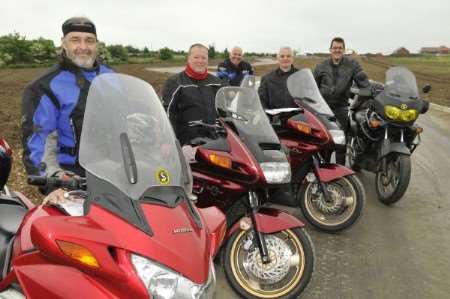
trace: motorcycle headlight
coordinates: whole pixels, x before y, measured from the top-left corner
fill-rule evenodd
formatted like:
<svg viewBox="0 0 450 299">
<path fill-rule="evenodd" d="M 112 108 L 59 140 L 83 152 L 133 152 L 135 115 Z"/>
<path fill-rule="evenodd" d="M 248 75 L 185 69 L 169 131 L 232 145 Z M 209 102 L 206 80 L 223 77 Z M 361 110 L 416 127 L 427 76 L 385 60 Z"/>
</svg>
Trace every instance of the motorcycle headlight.
<svg viewBox="0 0 450 299">
<path fill-rule="evenodd" d="M 333 141 L 336 145 L 345 145 L 346 143 L 346 139 L 345 134 L 343 130 L 330 130 L 329 132 L 332 137 Z"/>
<path fill-rule="evenodd" d="M 210 269 L 207 282 L 203 285 L 197 284 L 184 277 L 178 273 L 139 255 L 132 254 L 131 257 L 132 262 L 140 278 L 147 288 L 151 298 L 158 299 L 171 299 L 175 298 L 186 299 L 200 299 L 213 298 L 216 281 L 213 261 L 210 262 Z"/>
<path fill-rule="evenodd" d="M 393 120 L 401 121 L 406 122 L 414 121 L 417 117 L 419 112 L 415 109 L 402 110 L 399 108 L 394 106 L 388 105 L 386 105 L 384 109 L 385 109 L 385 115 L 389 118 Z"/>
<path fill-rule="evenodd" d="M 384 109 L 385 115 L 389 118 L 393 120 L 396 120 L 400 117 L 401 111 L 402 110 L 397 107 L 389 105 L 386 105 Z"/>
<path fill-rule="evenodd" d="M 267 183 L 270 184 L 279 184 L 290 183 L 291 177 L 291 171 L 290 164 L 287 162 L 264 162 L 260 164 L 260 166 L 263 172 Z"/>
<path fill-rule="evenodd" d="M 417 110 L 413 109 L 409 109 L 409 110 L 402 111 L 401 115 L 400 116 L 400 120 L 406 122 L 414 121 L 417 117 L 418 113 L 417 114 Z"/>
</svg>

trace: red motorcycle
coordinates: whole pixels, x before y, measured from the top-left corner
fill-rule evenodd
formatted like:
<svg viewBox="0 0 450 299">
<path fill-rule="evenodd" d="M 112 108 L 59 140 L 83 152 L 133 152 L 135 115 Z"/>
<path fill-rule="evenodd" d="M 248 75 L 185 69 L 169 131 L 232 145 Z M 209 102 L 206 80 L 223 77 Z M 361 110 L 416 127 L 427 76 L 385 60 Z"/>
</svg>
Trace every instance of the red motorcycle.
<svg viewBox="0 0 450 299">
<path fill-rule="evenodd" d="M 287 152 L 292 170 L 292 180 L 290 193 L 295 195 L 296 200 L 308 221 L 316 227 L 327 232 L 337 232 L 351 227 L 361 215 L 365 201 L 365 192 L 361 183 L 352 170 L 341 165 L 328 163 L 326 156 L 338 146 L 345 146 L 345 134 L 340 128 L 333 113 L 321 95 L 310 69 L 302 69 L 291 75 L 287 81 L 287 87 L 299 108 L 291 108 L 275 109 L 266 111 L 276 132 Z"/>
<path fill-rule="evenodd" d="M 258 95 L 254 89 L 235 87 L 224 87 L 216 94 L 216 107 L 219 117 L 218 122 L 214 125 L 205 124 L 201 121 L 191 122 L 195 126 L 202 126 L 209 129 L 209 136 L 193 139 L 192 145 L 198 146 L 191 154 L 187 154 L 194 177 L 194 192 L 198 197 L 197 207 L 218 207 L 226 214 L 229 228 L 227 236 L 228 240 L 223 251 L 223 263 L 226 276 L 234 290 L 245 298 L 297 298 L 307 285 L 312 275 L 314 260 L 313 244 L 301 221 L 290 215 L 277 209 L 264 207 L 270 189 L 290 182 L 290 167 L 285 154 L 281 149 L 281 145 L 261 105 Z"/>
<path fill-rule="evenodd" d="M 89 92 L 80 146 L 79 161 L 86 171 L 86 178 L 74 176 L 61 179 L 54 177 L 29 177 L 29 184 L 68 189 L 68 197 L 73 199 L 57 205 L 46 205 L 36 206 L 21 194 L 2 191 L 0 199 L 0 298 L 17 298 L 211 298 L 215 287 L 215 275 L 212 259 L 216 254 L 226 233 L 225 216 L 215 207 L 197 209 L 190 198 L 192 184 L 188 167 L 160 101 L 151 86 L 141 80 L 129 76 L 117 74 L 102 74 L 93 81 Z"/>
</svg>

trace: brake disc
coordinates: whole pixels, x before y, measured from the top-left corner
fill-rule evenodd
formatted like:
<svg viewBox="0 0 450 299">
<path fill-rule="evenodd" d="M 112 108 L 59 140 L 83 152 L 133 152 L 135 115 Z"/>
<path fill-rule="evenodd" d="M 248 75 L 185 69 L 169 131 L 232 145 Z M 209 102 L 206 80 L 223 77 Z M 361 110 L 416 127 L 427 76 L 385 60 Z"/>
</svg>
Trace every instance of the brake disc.
<svg viewBox="0 0 450 299">
<path fill-rule="evenodd" d="M 261 259 L 259 248 L 255 246 L 245 255 L 243 262 L 243 266 L 247 273 L 264 284 L 271 284 L 279 282 L 287 275 L 292 264 L 291 259 L 295 259 L 289 246 L 281 239 L 272 235 L 266 235 L 265 239 L 270 259 L 270 263 L 264 264 Z"/>
</svg>

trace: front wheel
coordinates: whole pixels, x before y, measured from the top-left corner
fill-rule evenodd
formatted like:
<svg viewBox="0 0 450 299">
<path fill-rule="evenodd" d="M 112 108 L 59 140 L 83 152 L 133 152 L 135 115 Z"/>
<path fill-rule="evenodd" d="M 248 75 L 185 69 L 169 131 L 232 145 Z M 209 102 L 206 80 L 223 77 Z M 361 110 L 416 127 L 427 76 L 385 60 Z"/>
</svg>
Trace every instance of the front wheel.
<svg viewBox="0 0 450 299">
<path fill-rule="evenodd" d="M 313 244 L 309 236 L 305 230 L 300 228 L 288 229 L 276 233 L 266 234 L 264 236 L 270 258 L 270 262 L 266 264 L 262 263 L 259 249 L 254 240 L 254 234 L 253 230 L 243 230 L 235 232 L 227 243 L 224 253 L 224 268 L 226 276 L 232 288 L 244 298 L 297 298 L 310 281 L 312 275 L 314 262 L 314 253 Z"/>
<path fill-rule="evenodd" d="M 391 154 L 391 155 L 386 157 L 387 161 L 386 170 L 377 172 L 375 179 L 375 185 L 378 198 L 381 202 L 387 205 L 393 204 L 402 198 L 408 187 L 411 175 L 411 163 L 410 156 L 406 155 Z"/>
<path fill-rule="evenodd" d="M 365 193 L 362 184 L 355 175 L 349 175 L 324 184 L 327 189 L 330 196 L 330 200 L 326 200 L 320 187 L 317 181 L 313 182 L 307 182 L 301 185 L 297 194 L 297 200 L 299 201 L 300 207 L 305 217 L 312 225 L 321 230 L 332 233 L 344 230 L 352 226 L 359 218 L 362 212 L 365 202 Z"/>
</svg>

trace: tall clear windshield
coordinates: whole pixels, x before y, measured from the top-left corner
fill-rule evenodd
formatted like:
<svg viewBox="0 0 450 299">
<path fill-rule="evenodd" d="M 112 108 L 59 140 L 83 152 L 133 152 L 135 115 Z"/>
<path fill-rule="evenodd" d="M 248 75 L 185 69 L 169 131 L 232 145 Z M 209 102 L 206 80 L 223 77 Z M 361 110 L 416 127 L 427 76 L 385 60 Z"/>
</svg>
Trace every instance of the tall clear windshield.
<svg viewBox="0 0 450 299">
<path fill-rule="evenodd" d="M 414 99 L 419 98 L 419 93 L 415 76 L 411 71 L 404 67 L 396 66 L 388 69 L 386 73 L 385 92 L 392 96 L 403 97 Z"/>
<path fill-rule="evenodd" d="M 217 92 L 215 101 L 216 109 L 219 115 L 223 115 L 225 113 L 233 118 L 238 125 L 238 130 L 245 130 L 245 133 L 254 136 L 255 138 L 262 137 L 268 142 L 272 142 L 279 143 L 278 139 L 263 108 L 256 89 L 243 87 L 223 87 Z"/>
<path fill-rule="evenodd" d="M 252 88 L 256 88 L 257 81 L 256 80 L 256 76 L 252 75 L 246 75 L 241 82 L 240 87 Z"/>
<path fill-rule="evenodd" d="M 304 104 L 310 107 L 320 114 L 328 115 L 332 116 L 334 115 L 329 106 L 326 102 L 322 96 L 312 73 L 310 69 L 305 68 L 298 71 L 290 75 L 287 81 L 287 86 L 290 93 L 292 97 L 299 100 Z"/>
<path fill-rule="evenodd" d="M 89 172 L 95 176 L 110 183 L 119 189 L 132 199 L 138 199 L 150 186 L 180 186 L 185 188 L 187 182 L 182 170 L 182 161 L 172 128 L 161 103 L 153 88 L 147 83 L 137 78 L 121 74 L 102 74 L 95 78 L 91 85 L 88 96 L 80 144 L 79 160 L 81 165 Z"/>
</svg>

